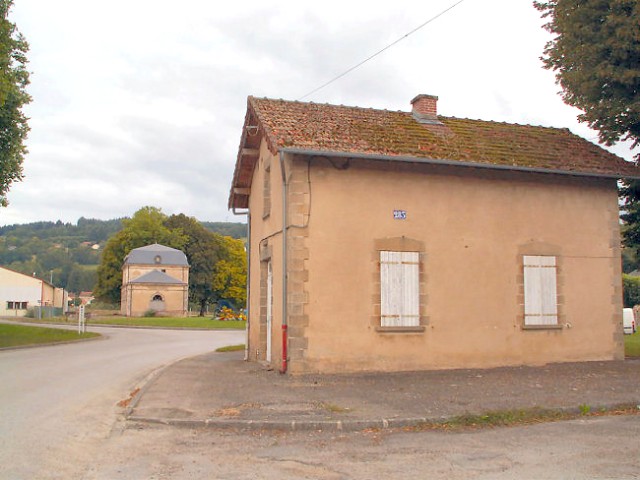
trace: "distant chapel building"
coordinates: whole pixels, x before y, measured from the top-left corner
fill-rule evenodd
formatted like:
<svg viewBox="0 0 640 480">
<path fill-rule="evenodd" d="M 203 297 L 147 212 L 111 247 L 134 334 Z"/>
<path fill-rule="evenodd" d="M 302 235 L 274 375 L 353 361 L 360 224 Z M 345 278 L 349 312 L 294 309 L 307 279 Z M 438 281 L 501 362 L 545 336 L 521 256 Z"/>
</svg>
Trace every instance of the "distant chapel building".
<svg viewBox="0 0 640 480">
<path fill-rule="evenodd" d="M 186 316 L 188 308 L 188 294 L 189 266 L 186 256 L 182 251 L 158 244 L 133 249 L 125 258 L 123 266 L 123 276 L 121 292 L 121 313 L 126 316 L 142 316 L 148 311 L 152 310 L 160 314 L 168 316 Z"/>
</svg>

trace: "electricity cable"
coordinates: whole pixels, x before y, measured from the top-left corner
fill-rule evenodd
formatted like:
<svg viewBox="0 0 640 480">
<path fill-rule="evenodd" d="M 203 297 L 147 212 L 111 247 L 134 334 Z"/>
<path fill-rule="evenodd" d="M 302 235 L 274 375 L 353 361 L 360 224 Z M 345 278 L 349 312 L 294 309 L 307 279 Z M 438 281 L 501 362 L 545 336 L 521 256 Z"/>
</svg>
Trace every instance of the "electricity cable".
<svg viewBox="0 0 640 480">
<path fill-rule="evenodd" d="M 301 100 L 320 90 L 348 74 L 387 50 L 414 33 L 445 14 L 461 3 L 466 0 L 460 0 L 455 3 L 420 25 L 396 40 L 352 67 L 330 80 L 320 86 L 300 97 L 296 100 Z"/>
</svg>

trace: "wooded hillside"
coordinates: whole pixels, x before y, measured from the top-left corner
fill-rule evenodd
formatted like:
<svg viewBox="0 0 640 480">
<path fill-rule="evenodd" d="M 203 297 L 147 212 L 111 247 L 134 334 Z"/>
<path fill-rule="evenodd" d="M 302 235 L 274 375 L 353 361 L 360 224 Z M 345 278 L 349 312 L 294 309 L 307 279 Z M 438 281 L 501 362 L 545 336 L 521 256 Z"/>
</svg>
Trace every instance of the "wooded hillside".
<svg viewBox="0 0 640 480">
<path fill-rule="evenodd" d="M 0 265 L 22 273 L 35 276 L 51 282 L 58 287 L 63 287 L 70 292 L 92 291 L 96 281 L 96 270 L 100 262 L 102 252 L 108 239 L 122 229 L 122 219 L 100 220 L 81 217 L 76 224 L 57 222 L 38 222 L 0 227 Z M 200 222 L 204 227 L 210 231 L 235 238 L 244 238 L 246 234 L 246 224 L 226 222 Z"/>
</svg>

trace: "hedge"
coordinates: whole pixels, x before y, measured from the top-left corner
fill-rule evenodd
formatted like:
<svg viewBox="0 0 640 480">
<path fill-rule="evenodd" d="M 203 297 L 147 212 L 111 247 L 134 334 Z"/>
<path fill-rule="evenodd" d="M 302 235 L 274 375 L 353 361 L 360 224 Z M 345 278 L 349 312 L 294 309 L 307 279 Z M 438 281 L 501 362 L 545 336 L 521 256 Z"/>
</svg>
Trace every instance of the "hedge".
<svg viewBox="0 0 640 480">
<path fill-rule="evenodd" d="M 623 299 L 624 307 L 632 307 L 636 305 L 640 305 L 640 277 L 623 274 Z"/>
</svg>

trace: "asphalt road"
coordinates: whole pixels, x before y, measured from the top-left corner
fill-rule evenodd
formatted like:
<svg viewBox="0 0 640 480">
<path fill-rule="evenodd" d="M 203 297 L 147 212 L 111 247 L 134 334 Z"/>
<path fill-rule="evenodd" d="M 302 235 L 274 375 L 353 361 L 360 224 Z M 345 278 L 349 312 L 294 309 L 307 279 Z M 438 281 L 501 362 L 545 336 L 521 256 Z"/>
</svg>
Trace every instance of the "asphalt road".
<svg viewBox="0 0 640 480">
<path fill-rule="evenodd" d="M 124 421 L 118 401 L 123 399 L 154 370 L 179 358 L 200 354 L 225 344 L 242 343 L 243 332 L 197 332 L 95 328 L 108 335 L 108 339 L 68 345 L 0 352 L 0 479 L 131 480 L 187 479 L 344 480 L 381 478 L 478 479 L 640 479 L 640 415 L 589 418 L 528 426 L 456 432 L 367 431 L 347 433 L 323 432 L 248 432 L 162 426 Z"/>
<path fill-rule="evenodd" d="M 0 479 L 80 478 L 87 465 L 91 465 L 96 451 L 121 425 L 121 410 L 116 403 L 126 399 L 131 391 L 155 370 L 176 360 L 210 351 L 222 346 L 244 342 L 244 331 L 194 331 L 89 327 L 89 331 L 96 331 L 104 335 L 103 339 L 79 343 L 5 351 L 0 352 Z"/>
</svg>

